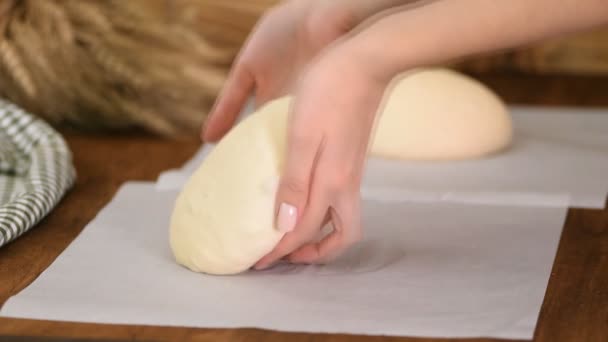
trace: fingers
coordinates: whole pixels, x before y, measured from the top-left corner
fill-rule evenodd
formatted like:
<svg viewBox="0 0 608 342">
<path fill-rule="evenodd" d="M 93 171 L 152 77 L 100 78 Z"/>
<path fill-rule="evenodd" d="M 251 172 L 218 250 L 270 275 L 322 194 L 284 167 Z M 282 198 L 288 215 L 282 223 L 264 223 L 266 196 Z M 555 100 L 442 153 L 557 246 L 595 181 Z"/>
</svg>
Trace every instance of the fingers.
<svg viewBox="0 0 608 342">
<path fill-rule="evenodd" d="M 288 260 L 294 263 L 304 263 L 309 264 L 330 262 L 336 258 L 355 243 L 361 239 L 362 231 L 358 207 L 360 202 L 358 200 L 352 201 L 353 197 L 344 198 L 343 205 L 338 209 L 330 208 L 333 231 L 319 242 L 306 244 L 299 248 L 289 255 Z"/>
<path fill-rule="evenodd" d="M 214 142 L 222 138 L 233 125 L 235 121 L 252 91 L 255 82 L 252 74 L 244 64 L 237 62 L 235 67 L 228 77 L 222 91 L 218 97 L 215 104 L 204 125 L 201 135 L 203 141 Z"/>
<path fill-rule="evenodd" d="M 346 178 L 340 177 L 340 173 L 335 172 L 331 173 L 322 171 L 330 171 L 325 167 L 316 165 L 316 169 L 326 177 L 322 180 L 313 178 L 312 182 L 313 186 L 309 197 L 308 204 L 302 217 L 295 227 L 295 230 L 286 234 L 273 251 L 263 258 L 255 266 L 256 270 L 266 268 L 285 256 L 292 262 L 299 263 L 320 263 L 332 260 L 361 238 L 360 211 L 360 197 L 358 188 L 351 184 L 357 184 L 355 179 L 351 177 Z M 334 231 L 319 242 L 312 242 L 330 218 Z M 326 165 L 334 165 L 327 163 L 322 163 Z"/>
<path fill-rule="evenodd" d="M 256 269 L 265 269 L 292 252 L 302 245 L 313 239 L 319 231 L 319 227 L 322 225 L 328 206 L 324 203 L 316 199 L 307 209 L 305 213 L 299 221 L 295 230 L 285 235 L 283 238 L 271 252 L 258 261 L 254 267 Z"/>
<path fill-rule="evenodd" d="M 306 208 L 308 202 L 311 185 L 313 181 L 313 170 L 315 170 L 318 157 L 323 153 L 323 137 L 320 131 L 299 120 L 298 116 L 294 116 L 295 111 L 291 111 L 289 119 L 287 145 L 285 157 L 285 162 L 283 166 L 282 175 L 276 195 L 275 209 L 276 221 L 276 228 L 280 231 L 289 232 L 295 229 L 298 220 Z"/>
<path fill-rule="evenodd" d="M 256 264 L 256 268 L 264 268 L 291 252 L 306 241 L 313 230 L 309 228 L 322 223 L 325 216 L 327 205 L 322 201 L 316 201 L 317 206 L 308 206 L 313 178 L 313 171 L 316 165 L 318 155 L 323 151 L 322 137 L 316 130 L 305 130 L 303 125 L 293 126 L 289 127 L 298 127 L 298 132 L 290 132 L 283 175 L 280 181 L 276 196 L 275 211 L 276 219 L 275 223 L 278 230 L 287 233 L 274 250 L 264 257 Z"/>
<path fill-rule="evenodd" d="M 263 270 L 286 256 L 290 262 L 299 263 L 325 263 L 334 259 L 355 243 L 361 239 L 362 232 L 360 214 L 360 196 L 350 191 L 343 192 L 342 200 L 334 202 L 336 206 L 330 207 L 327 203 L 327 199 L 332 197 L 327 192 L 321 193 L 323 187 L 313 188 L 310 204 L 294 231 L 286 234 L 274 250 L 259 261 L 254 268 Z M 321 229 L 330 218 L 334 230 L 318 242 L 311 242 L 319 234 Z M 317 193 L 313 194 L 316 189 Z"/>
<path fill-rule="evenodd" d="M 287 233 L 271 252 L 258 261 L 254 268 L 263 269 L 286 256 L 293 262 L 322 262 L 333 259 L 361 238 L 360 215 L 360 186 L 371 129 L 376 108 L 383 93 L 381 87 L 368 79 L 360 79 L 355 76 L 358 72 L 349 68 L 336 68 L 344 63 L 344 57 L 328 64 L 322 63 L 308 70 L 298 86 L 289 125 L 287 159 L 276 202 L 278 228 Z M 316 242 L 329 210 L 334 229 L 331 234 Z M 347 75 L 353 80 L 343 92 L 334 89 L 345 89 L 343 81 L 345 75 L 335 69 L 348 71 Z"/>
</svg>

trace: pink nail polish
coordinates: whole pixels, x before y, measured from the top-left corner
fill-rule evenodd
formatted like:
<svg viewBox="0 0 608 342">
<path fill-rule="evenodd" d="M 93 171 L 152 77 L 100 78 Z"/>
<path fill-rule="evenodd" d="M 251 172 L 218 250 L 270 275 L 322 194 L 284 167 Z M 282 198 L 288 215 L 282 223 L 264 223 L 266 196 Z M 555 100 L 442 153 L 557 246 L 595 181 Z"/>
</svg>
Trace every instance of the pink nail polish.
<svg viewBox="0 0 608 342">
<path fill-rule="evenodd" d="M 295 227 L 297 220 L 297 208 L 294 206 L 283 202 L 280 206 L 278 215 L 277 220 L 277 229 L 282 232 L 286 233 L 292 231 Z"/>
</svg>

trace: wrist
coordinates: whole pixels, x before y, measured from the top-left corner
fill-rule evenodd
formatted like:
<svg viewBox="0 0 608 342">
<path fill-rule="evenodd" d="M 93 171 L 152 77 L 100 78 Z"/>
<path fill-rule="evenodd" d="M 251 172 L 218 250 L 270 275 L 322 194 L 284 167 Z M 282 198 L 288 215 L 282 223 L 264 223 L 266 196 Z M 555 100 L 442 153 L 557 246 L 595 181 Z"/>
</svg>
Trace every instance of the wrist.
<svg viewBox="0 0 608 342">
<path fill-rule="evenodd" d="M 340 82 L 347 92 L 351 93 L 355 98 L 371 100 L 380 102 L 384 93 L 393 80 L 395 75 L 385 68 L 377 65 L 376 63 L 370 63 L 366 56 L 362 54 L 356 55 L 356 47 L 341 43 L 326 51 L 324 55 L 319 61 L 323 74 L 328 75 L 341 80 Z M 368 118 L 373 119 L 376 113 L 375 109 L 369 111 L 370 116 Z"/>
<path fill-rule="evenodd" d="M 357 70 L 376 82 L 385 85 L 391 82 L 393 78 L 402 72 L 417 67 L 414 61 L 413 48 L 410 54 L 406 55 L 402 52 L 395 54 L 396 51 L 387 45 L 391 39 L 385 39 L 371 35 L 364 31 L 344 41 L 339 45 L 335 47 L 335 54 L 341 55 L 343 60 L 347 60 Z"/>
</svg>

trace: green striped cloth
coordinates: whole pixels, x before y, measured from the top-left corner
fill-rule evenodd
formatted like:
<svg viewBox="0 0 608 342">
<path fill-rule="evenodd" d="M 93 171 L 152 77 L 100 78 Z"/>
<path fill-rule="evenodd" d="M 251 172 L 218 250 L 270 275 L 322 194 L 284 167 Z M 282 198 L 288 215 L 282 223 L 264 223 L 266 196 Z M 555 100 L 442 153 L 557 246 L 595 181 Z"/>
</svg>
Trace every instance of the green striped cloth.
<svg viewBox="0 0 608 342">
<path fill-rule="evenodd" d="M 61 136 L 42 120 L 36 118 L 10 103 L 0 99 L 0 247 L 19 237 L 33 227 L 52 210 L 74 183 L 76 174 L 72 162 L 72 155 L 67 145 Z"/>
</svg>

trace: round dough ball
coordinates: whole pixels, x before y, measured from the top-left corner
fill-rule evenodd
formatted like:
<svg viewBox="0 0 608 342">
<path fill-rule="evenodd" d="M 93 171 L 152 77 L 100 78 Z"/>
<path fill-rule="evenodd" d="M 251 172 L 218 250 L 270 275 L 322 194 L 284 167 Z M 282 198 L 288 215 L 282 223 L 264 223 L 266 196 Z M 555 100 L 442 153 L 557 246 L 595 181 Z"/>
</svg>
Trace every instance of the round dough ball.
<svg viewBox="0 0 608 342">
<path fill-rule="evenodd" d="M 512 125 L 511 118 L 505 105 L 491 90 L 476 80 L 454 71 L 439 68 L 435 69 L 423 69 L 409 74 L 395 82 L 389 92 L 383 109 L 378 118 L 371 146 L 371 154 L 375 156 L 411 160 L 429 160 L 434 161 L 468 159 L 483 157 L 501 150 L 508 146 L 512 139 Z"/>
<path fill-rule="evenodd" d="M 268 103 L 257 113 L 246 118 L 229 132 L 217 145 L 185 185 L 177 199 L 171 220 L 170 235 L 170 245 L 177 262 L 193 271 L 219 275 L 240 273 L 248 269 L 262 257 L 273 249 L 283 235 L 274 228 L 274 206 L 280 171 L 283 165 L 286 143 L 286 134 L 288 98 Z"/>
<path fill-rule="evenodd" d="M 220 275 L 240 273 L 248 269 L 274 248 L 283 236 L 275 227 L 274 220 L 276 191 L 286 152 L 286 129 L 291 97 L 285 97 L 269 103 L 242 121 L 221 140 L 185 185 L 176 201 L 170 227 L 170 244 L 177 262 L 193 271 Z M 477 82 L 458 73 L 440 69 L 421 70 L 398 81 L 390 91 L 386 105 L 377 123 L 371 150 L 372 155 L 392 158 L 437 160 L 471 158 L 491 153 L 505 147 L 511 140 L 511 121 L 504 105 L 492 92 Z"/>
</svg>

